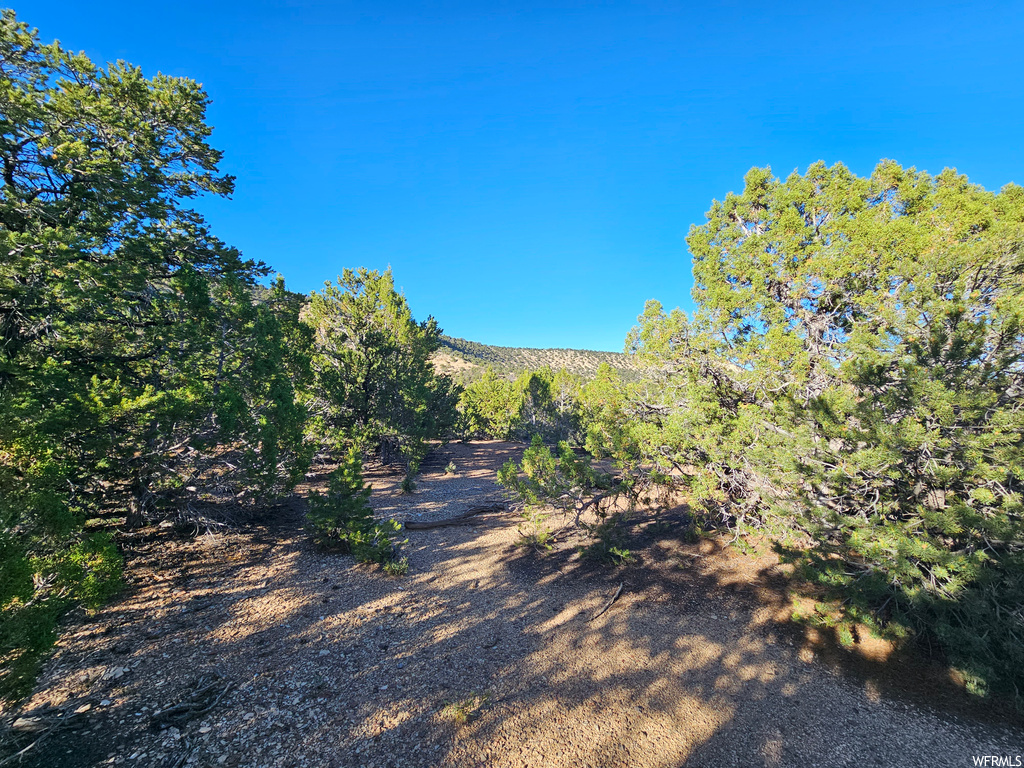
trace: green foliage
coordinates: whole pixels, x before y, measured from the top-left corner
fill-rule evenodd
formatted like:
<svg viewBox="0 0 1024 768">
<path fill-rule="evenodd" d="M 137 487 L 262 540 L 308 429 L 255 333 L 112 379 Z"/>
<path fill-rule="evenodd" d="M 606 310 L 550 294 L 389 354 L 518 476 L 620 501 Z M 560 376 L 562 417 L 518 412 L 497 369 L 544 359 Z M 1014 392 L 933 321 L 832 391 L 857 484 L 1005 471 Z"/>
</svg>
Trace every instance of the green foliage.
<svg viewBox="0 0 1024 768">
<path fill-rule="evenodd" d="M 402 557 L 400 558 L 394 558 L 387 560 L 383 563 L 383 570 L 387 575 L 395 577 L 401 577 L 408 574 L 409 564 L 408 557 Z"/>
<path fill-rule="evenodd" d="M 611 560 L 614 565 L 623 565 L 633 563 L 636 559 L 629 549 L 613 546 L 609 548 L 608 553 Z"/>
<path fill-rule="evenodd" d="M 0 92 L 5 117 L 0 134 L 6 166 L 0 198 L 0 232 L 5 256 L 0 261 L 0 394 L 4 415 L 0 444 L 20 480 L 4 489 L 27 509 L 46 510 L 33 521 L 50 530 L 74 530 L 86 508 L 116 504 L 130 507 L 137 522 L 179 505 L 182 490 L 214 466 L 235 468 L 238 485 L 270 496 L 288 487 L 301 472 L 302 419 L 280 358 L 284 353 L 279 322 L 272 307 L 254 300 L 255 280 L 268 272 L 216 239 L 184 201 L 201 193 L 229 194 L 233 180 L 215 173 L 220 153 L 207 146 L 206 96 L 193 81 L 159 75 L 149 81 L 126 63 L 100 69 L 85 57 L 39 41 L 7 11 L 0 26 L 0 51 L 5 65 Z M 228 463 L 215 459 L 216 447 L 231 443 L 240 453 Z"/>
<path fill-rule="evenodd" d="M 13 702 L 29 694 L 42 663 L 57 638 L 57 624 L 68 605 L 67 601 L 51 598 L 21 605 L 5 607 L 0 613 L 0 701 Z"/>
<path fill-rule="evenodd" d="M 525 405 L 525 395 L 521 388 L 514 382 L 499 376 L 489 367 L 482 377 L 465 388 L 460 401 L 460 407 L 464 424 L 464 431 L 469 437 L 484 436 L 504 440 L 510 440 L 517 434 L 523 422 L 523 412 Z"/>
<path fill-rule="evenodd" d="M 98 608 L 122 588 L 121 576 L 123 560 L 109 533 L 98 532 L 82 535 L 59 551 L 45 555 L 33 564 L 34 573 L 47 573 L 56 590 L 56 596 L 61 599 L 83 604 L 90 608 Z"/>
<path fill-rule="evenodd" d="M 1024 474 L 1024 189 L 1013 184 L 993 195 L 950 169 L 935 177 L 883 161 L 868 179 L 819 163 L 780 182 L 767 168 L 749 171 L 743 193 L 713 204 L 705 224 L 689 232 L 699 310 L 692 319 L 650 301 L 626 343 L 649 364 L 662 385 L 632 399 L 633 420 L 624 428 L 648 462 L 661 470 L 691 466 L 691 493 L 709 511 L 738 526 L 757 525 L 804 574 L 843 602 L 849 619 L 932 637 L 955 663 L 1004 690 L 1024 684 L 1020 660 L 1024 628 L 1020 597 Z"/>
<path fill-rule="evenodd" d="M 558 455 L 555 456 L 539 435 L 535 435 L 529 448 L 525 450 L 520 465 L 510 459 L 498 472 L 498 483 L 521 501 L 531 506 L 566 499 L 579 501 L 587 491 L 595 486 L 597 479 L 588 458 L 579 458 L 565 441 L 560 442 L 557 447 Z"/>
<path fill-rule="evenodd" d="M 61 615 L 69 606 L 79 603 L 91 608 L 98 607 L 121 588 L 122 558 L 108 533 L 78 534 L 61 549 L 33 557 L 6 549 L 16 545 L 8 538 L 0 552 L 0 658 L 3 670 L 0 674 L 0 700 L 14 700 L 28 693 L 41 663 L 56 638 L 56 627 Z"/>
<path fill-rule="evenodd" d="M 581 548 L 580 552 L 582 559 L 608 566 L 618 566 L 632 564 L 636 559 L 630 550 L 619 543 L 615 543 L 606 536 L 598 535 L 591 543 Z"/>
<path fill-rule="evenodd" d="M 582 387 L 580 395 L 581 419 L 585 427 L 584 444 L 589 453 L 600 458 L 612 458 L 621 466 L 626 467 L 631 465 L 639 455 L 639 450 L 631 425 L 631 393 L 636 391 L 636 387 L 624 381 L 615 369 L 602 364 L 593 380 Z"/>
<path fill-rule="evenodd" d="M 419 323 L 414 321 L 405 298 L 395 290 L 392 272 L 345 269 L 336 286 L 328 281 L 322 291 L 312 293 L 304 318 L 313 335 L 312 378 L 308 396 L 312 414 L 311 432 L 317 441 L 340 448 L 352 440 L 362 447 L 380 450 L 383 462 L 389 463 L 399 455 L 407 462 L 419 462 L 426 453 L 425 440 L 448 437 L 455 427 L 459 389 L 448 376 L 436 374 L 430 359 L 439 346 L 440 331 L 433 317 Z"/>
<path fill-rule="evenodd" d="M 636 556 L 628 549 L 626 539 L 622 527 L 626 514 L 620 512 L 604 516 L 595 524 L 583 524 L 591 537 L 591 542 L 580 549 L 581 558 L 611 566 L 616 566 L 632 564 L 636 561 Z"/>
<path fill-rule="evenodd" d="M 533 434 L 540 434 L 550 440 L 568 440 L 578 438 L 581 429 L 582 417 L 580 406 L 581 396 L 584 386 L 582 378 L 563 369 L 555 371 L 548 367 L 523 372 L 516 381 L 516 385 L 523 393 L 524 402 L 522 416 L 523 427 Z"/>
<path fill-rule="evenodd" d="M 550 368 L 522 372 L 514 384 L 523 394 L 523 411 L 522 416 L 524 423 L 529 424 L 528 429 L 535 434 L 551 420 L 553 403 L 553 379 L 554 375 Z"/>
<path fill-rule="evenodd" d="M 551 440 L 568 440 L 577 438 L 581 428 L 580 398 L 583 385 L 582 378 L 563 369 L 556 371 L 547 367 L 522 372 L 514 379 L 500 375 L 489 367 L 481 377 L 466 385 L 459 403 L 464 433 L 469 437 L 483 437 L 506 440 L 520 438 L 528 434 L 539 434 Z"/>
<path fill-rule="evenodd" d="M 603 496 L 616 497 L 630 488 L 627 483 L 613 489 L 610 477 L 594 472 L 589 455 L 578 456 L 565 441 L 558 443 L 555 454 L 539 435 L 535 435 L 529 448 L 524 451 L 521 464 L 509 459 L 498 471 L 498 481 L 513 497 L 526 505 L 526 525 L 519 527 L 523 545 L 542 551 L 550 549 L 551 534 L 544 523 L 546 517 L 535 508 L 549 503 L 576 512 L 576 522 L 595 539 L 581 551 L 584 557 L 615 565 L 632 562 L 635 558 L 626 547 L 620 525 L 625 516 L 621 513 L 609 514 L 602 508 L 598 498 L 587 501 L 596 489 L 612 489 Z M 598 518 L 598 523 L 588 523 L 581 519 L 582 514 L 591 504 Z"/>
<path fill-rule="evenodd" d="M 413 474 L 410 472 L 404 477 L 400 485 L 400 489 L 403 494 L 410 494 L 414 493 L 416 489 L 416 485 L 413 479 Z"/>
<path fill-rule="evenodd" d="M 49 622 L 74 601 L 93 603 L 116 589 L 120 567 L 113 543 L 82 531 L 86 519 L 114 517 L 136 525 L 165 515 L 192 515 L 214 490 L 237 501 L 278 495 L 293 486 L 309 461 L 303 434 L 305 415 L 292 390 L 304 361 L 286 347 L 298 313 L 282 285 L 260 290 L 256 281 L 269 272 L 215 238 L 187 201 L 201 194 L 229 194 L 234 182 L 216 169 L 222 155 L 207 144 L 206 95 L 195 81 L 159 75 L 149 79 L 126 62 L 102 67 L 56 43 L 46 45 L 8 10 L 0 20 L 0 149 L 4 166 L 0 181 L 0 506 L 0 602 L 6 626 L 23 626 L 22 640 L 36 650 L 52 630 L 32 621 Z"/>
<path fill-rule="evenodd" d="M 524 522 L 518 526 L 518 532 L 521 537 L 517 544 L 540 553 L 544 553 L 553 549 L 553 534 L 546 525 L 547 515 L 537 509 L 527 509 L 523 514 Z"/>
<path fill-rule="evenodd" d="M 393 520 L 377 521 L 369 504 L 371 488 L 364 483 L 362 472 L 362 459 L 357 449 L 352 447 L 332 474 L 326 494 L 314 492 L 310 495 L 307 522 L 315 541 L 323 547 L 352 554 L 358 562 L 387 564 L 397 560 L 398 545 L 393 538 L 401 529 L 401 525 Z M 401 568 L 397 565 L 393 569 Z"/>
<path fill-rule="evenodd" d="M 486 692 L 482 694 L 474 694 L 460 701 L 446 703 L 439 712 L 442 718 L 450 720 L 459 726 L 464 725 L 477 719 L 481 716 L 491 697 L 490 693 Z"/>
</svg>

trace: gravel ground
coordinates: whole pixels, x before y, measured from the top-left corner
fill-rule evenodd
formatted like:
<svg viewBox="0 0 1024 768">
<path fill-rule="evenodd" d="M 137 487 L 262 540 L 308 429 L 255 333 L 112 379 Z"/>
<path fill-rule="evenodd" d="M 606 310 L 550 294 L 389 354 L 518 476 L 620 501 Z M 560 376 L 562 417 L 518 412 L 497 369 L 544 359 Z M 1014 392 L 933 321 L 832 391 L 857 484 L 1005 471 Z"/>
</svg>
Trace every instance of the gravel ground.
<svg viewBox="0 0 1024 768">
<path fill-rule="evenodd" d="M 1012 716 L 969 704 L 945 671 L 927 662 L 891 655 L 888 647 L 865 639 L 854 655 L 784 621 L 788 611 L 784 573 L 771 557 L 742 555 L 708 540 L 694 545 L 655 537 L 645 541 L 638 566 L 616 570 L 580 562 L 568 529 L 556 532 L 556 549 L 545 556 L 516 545 L 521 519 L 512 512 L 482 515 L 471 525 L 408 532 L 409 576 L 393 579 L 344 557 L 316 552 L 297 528 L 303 502 L 297 498 L 265 526 L 189 540 L 141 539 L 128 554 L 134 581 L 121 599 L 92 617 L 72 616 L 32 698 L 5 717 L 61 724 L 23 757 L 23 766 L 386 766 L 660 766 L 971 766 L 973 755 L 1024 755 L 1024 732 Z M 496 467 L 523 447 L 503 442 L 448 446 L 430 461 L 414 495 L 398 494 L 399 476 L 369 472 L 378 513 L 406 521 L 445 518 L 500 497 L 493 480 Z M 11 752 L 32 742 L 27 734 L 0 745 Z M 621 584 L 622 596 L 603 614 L 594 618 Z M 455 476 L 441 472 L 449 460 L 457 464 Z"/>
</svg>

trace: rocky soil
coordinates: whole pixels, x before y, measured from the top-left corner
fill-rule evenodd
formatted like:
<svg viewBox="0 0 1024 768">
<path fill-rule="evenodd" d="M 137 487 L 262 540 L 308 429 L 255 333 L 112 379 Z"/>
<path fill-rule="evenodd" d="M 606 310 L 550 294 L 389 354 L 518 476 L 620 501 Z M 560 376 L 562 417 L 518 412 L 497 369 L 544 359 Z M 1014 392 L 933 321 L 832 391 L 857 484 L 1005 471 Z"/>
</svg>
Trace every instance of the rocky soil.
<svg viewBox="0 0 1024 768">
<path fill-rule="evenodd" d="M 617 569 L 581 561 L 569 526 L 555 532 L 555 550 L 544 554 L 519 546 L 522 518 L 513 512 L 479 515 L 471 525 L 408 532 L 409 575 L 396 578 L 312 548 L 300 528 L 303 501 L 298 497 L 256 526 L 183 540 L 158 529 L 135 541 L 127 555 L 132 583 L 119 600 L 93 616 L 72 615 L 33 696 L 4 719 L 22 718 L 0 747 L 10 754 L 44 737 L 12 765 L 71 768 L 90 766 L 453 766 L 971 766 L 973 755 L 1024 755 L 1024 732 L 1013 714 L 972 704 L 940 665 L 899 654 L 865 636 L 851 652 L 788 622 L 787 574 L 771 556 L 742 555 L 711 540 L 688 544 L 671 538 L 672 526 L 636 526 L 638 564 Z M 415 495 L 398 494 L 399 474 L 370 473 L 378 513 L 404 520 L 442 519 L 501 497 L 493 482 L 495 469 L 522 447 L 499 442 L 447 446 L 429 462 Z M 621 586 L 621 597 L 595 618 Z M 443 474 L 449 460 L 457 473 Z"/>
</svg>

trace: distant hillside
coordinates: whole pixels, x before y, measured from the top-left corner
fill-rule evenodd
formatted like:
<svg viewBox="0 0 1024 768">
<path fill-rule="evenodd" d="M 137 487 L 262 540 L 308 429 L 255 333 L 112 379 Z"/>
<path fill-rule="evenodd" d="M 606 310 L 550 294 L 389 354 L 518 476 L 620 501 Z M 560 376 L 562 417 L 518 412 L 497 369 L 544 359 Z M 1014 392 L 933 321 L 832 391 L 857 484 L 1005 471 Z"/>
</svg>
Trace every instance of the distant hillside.
<svg viewBox="0 0 1024 768">
<path fill-rule="evenodd" d="M 533 370 L 547 366 L 556 371 L 561 368 L 586 378 L 593 377 L 601 363 L 606 363 L 628 375 L 638 372 L 638 367 L 630 357 L 622 353 L 569 349 L 542 349 L 493 346 L 457 338 L 443 336 L 441 349 L 434 355 L 434 364 L 440 372 L 448 373 L 464 381 L 475 379 L 489 366 L 501 374 L 515 374 L 528 369 Z"/>
</svg>

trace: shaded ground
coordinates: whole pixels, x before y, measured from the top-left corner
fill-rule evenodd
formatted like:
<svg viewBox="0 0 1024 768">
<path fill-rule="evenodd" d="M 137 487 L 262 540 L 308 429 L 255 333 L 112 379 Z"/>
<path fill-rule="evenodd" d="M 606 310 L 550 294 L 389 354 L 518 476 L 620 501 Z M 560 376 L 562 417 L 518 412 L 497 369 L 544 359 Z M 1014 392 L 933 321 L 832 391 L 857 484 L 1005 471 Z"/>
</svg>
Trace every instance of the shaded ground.
<svg viewBox="0 0 1024 768">
<path fill-rule="evenodd" d="M 689 545 L 647 528 L 638 566 L 616 569 L 581 563 L 567 531 L 556 534 L 557 549 L 545 556 L 516 545 L 521 518 L 511 513 L 479 516 L 476 525 L 408 532 L 409 576 L 397 579 L 311 548 L 299 529 L 303 501 L 296 499 L 262 525 L 182 542 L 158 533 L 138 539 L 127 554 L 133 582 L 121 599 L 92 618 L 73 616 L 33 695 L 16 715 L 39 717 L 42 725 L 65 721 L 24 757 L 25 766 L 459 766 L 970 766 L 974 755 L 1024 755 L 1024 733 L 1010 715 L 972 705 L 938 665 L 892 655 L 886 645 L 865 639 L 855 654 L 787 623 L 786 575 L 772 558 L 741 555 L 710 540 Z M 443 518 L 498 496 L 493 472 L 522 447 L 498 442 L 450 446 L 432 460 L 413 497 L 396 493 L 401 476 L 369 472 L 379 512 L 401 519 Z M 621 583 L 623 594 L 605 614 L 592 619 Z M 0 747 L 12 750 L 32 741 L 27 735 Z M 182 702 L 176 717 L 157 713 Z M 447 461 L 456 463 L 456 475 L 442 474 Z"/>
</svg>

